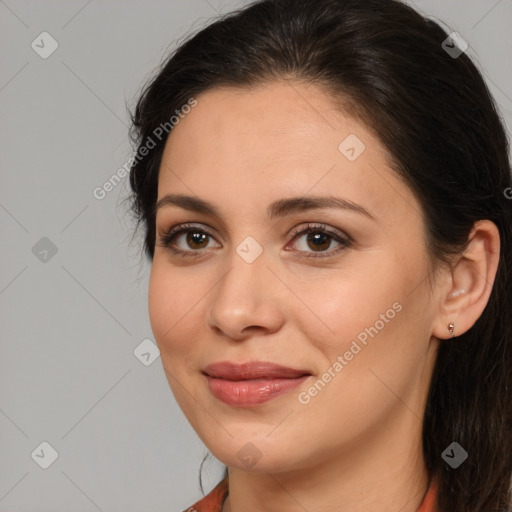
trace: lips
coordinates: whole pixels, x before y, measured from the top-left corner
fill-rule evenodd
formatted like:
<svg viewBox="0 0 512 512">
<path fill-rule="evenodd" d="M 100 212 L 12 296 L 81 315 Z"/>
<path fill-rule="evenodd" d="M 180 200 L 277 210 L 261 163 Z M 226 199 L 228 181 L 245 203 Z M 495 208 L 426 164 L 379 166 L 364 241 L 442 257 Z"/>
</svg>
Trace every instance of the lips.
<svg viewBox="0 0 512 512">
<path fill-rule="evenodd" d="M 234 381 L 258 379 L 277 379 L 298 378 L 311 373 L 306 370 L 296 369 L 268 362 L 251 362 L 239 364 L 232 363 L 228 361 L 224 361 L 208 365 L 203 371 L 211 377 Z"/>
<path fill-rule="evenodd" d="M 210 391 L 217 399 L 231 406 L 240 407 L 257 406 L 291 391 L 299 386 L 310 377 L 311 373 L 306 370 L 300 370 L 266 362 L 253 362 L 238 364 L 226 361 L 208 365 L 203 371 Z"/>
</svg>

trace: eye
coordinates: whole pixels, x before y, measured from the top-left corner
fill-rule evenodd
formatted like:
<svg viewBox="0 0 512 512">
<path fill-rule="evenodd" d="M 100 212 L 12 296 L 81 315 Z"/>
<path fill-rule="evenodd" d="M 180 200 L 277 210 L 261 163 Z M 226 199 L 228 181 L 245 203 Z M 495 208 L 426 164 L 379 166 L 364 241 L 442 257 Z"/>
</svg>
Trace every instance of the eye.
<svg viewBox="0 0 512 512">
<path fill-rule="evenodd" d="M 208 231 L 190 224 L 182 224 L 172 228 L 164 234 L 160 239 L 162 245 L 170 249 L 174 253 L 183 256 L 195 256 L 203 249 L 207 247 L 208 237 L 213 238 L 213 235 Z M 195 249 L 191 251 L 183 248 L 177 248 L 175 240 L 181 238 L 183 234 L 187 235 L 184 243 Z"/>
<path fill-rule="evenodd" d="M 323 224 L 308 224 L 306 228 L 294 230 L 292 241 L 306 236 L 302 245 L 303 248 L 313 248 L 313 255 L 306 250 L 299 250 L 299 252 L 306 252 L 303 257 L 318 258 L 331 257 L 347 248 L 351 246 L 352 242 L 351 238 L 332 231 Z M 329 248 L 333 240 L 340 245 L 336 248 L 324 253 L 323 249 Z"/>
<path fill-rule="evenodd" d="M 299 250 L 300 253 L 307 253 L 302 256 L 311 258 L 330 257 L 351 246 L 353 240 L 346 235 L 329 230 L 325 224 L 308 224 L 305 229 L 295 229 L 292 233 L 292 241 L 306 237 L 301 245 L 304 248 Z M 161 245 L 168 248 L 175 254 L 186 257 L 191 256 L 196 256 L 208 247 L 208 237 L 213 238 L 213 236 L 209 231 L 190 224 L 181 224 L 170 229 L 160 237 L 160 241 Z M 326 251 L 331 245 L 333 240 L 339 244 L 337 248 Z M 184 247 L 179 246 L 180 239 L 183 240 Z M 314 251 L 308 254 L 308 248 Z M 193 250 L 186 249 L 187 246 Z M 186 235 L 183 239 L 182 235 Z"/>
</svg>

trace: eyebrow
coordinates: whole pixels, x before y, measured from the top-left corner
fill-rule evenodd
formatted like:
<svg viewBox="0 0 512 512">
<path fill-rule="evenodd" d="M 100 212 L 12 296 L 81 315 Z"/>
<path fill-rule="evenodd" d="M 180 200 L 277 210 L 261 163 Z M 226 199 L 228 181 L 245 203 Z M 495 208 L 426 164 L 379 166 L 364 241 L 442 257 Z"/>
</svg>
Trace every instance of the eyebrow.
<svg viewBox="0 0 512 512">
<path fill-rule="evenodd" d="M 283 217 L 289 214 L 323 208 L 338 208 L 353 211 L 363 215 L 375 221 L 377 220 L 369 211 L 360 205 L 349 200 L 332 196 L 309 196 L 305 197 L 295 197 L 280 199 L 275 201 L 268 206 L 267 211 L 267 215 L 270 220 Z M 179 194 L 167 194 L 159 200 L 156 205 L 156 210 L 169 206 L 176 206 L 190 211 L 222 218 L 220 213 L 216 206 L 209 202 L 194 196 Z"/>
</svg>

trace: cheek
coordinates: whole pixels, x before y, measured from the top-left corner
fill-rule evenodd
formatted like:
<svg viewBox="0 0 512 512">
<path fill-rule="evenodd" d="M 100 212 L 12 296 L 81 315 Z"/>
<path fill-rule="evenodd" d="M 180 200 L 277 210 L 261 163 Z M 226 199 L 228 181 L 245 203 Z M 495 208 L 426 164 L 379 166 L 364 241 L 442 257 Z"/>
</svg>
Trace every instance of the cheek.
<svg viewBox="0 0 512 512">
<path fill-rule="evenodd" d="M 321 340 L 337 354 L 341 350 L 347 350 L 346 346 L 358 335 L 378 322 L 378 326 L 384 331 L 399 314 L 396 310 L 401 308 L 396 303 L 401 301 L 400 281 L 390 274 L 385 264 L 386 255 L 378 251 L 371 255 L 366 253 L 364 263 L 360 254 L 358 265 L 347 266 L 332 273 L 297 281 L 295 290 L 304 303 L 309 307 L 305 310 L 301 307 L 302 324 L 309 334 L 308 338 L 314 343 Z M 387 323 L 382 324 L 381 315 L 385 315 L 385 320 L 392 319 Z"/>
<path fill-rule="evenodd" d="M 192 297 L 188 299 L 185 290 L 194 289 L 190 282 L 186 283 L 179 277 L 179 271 L 170 272 L 165 266 L 158 262 L 154 262 L 152 267 L 149 281 L 148 300 L 149 317 L 154 336 L 161 351 L 165 351 L 168 347 L 179 348 L 179 332 L 187 313 L 193 305 Z"/>
<path fill-rule="evenodd" d="M 182 385 L 188 382 L 190 370 L 193 366 L 194 361 L 192 357 L 194 345 L 190 341 L 190 334 L 185 331 L 195 311 L 193 307 L 198 299 L 194 293 L 185 294 L 185 290 L 194 290 L 189 278 L 186 282 L 179 270 L 171 271 L 168 266 L 154 261 L 151 270 L 148 294 L 148 305 L 150 322 L 156 343 L 160 351 L 160 356 L 167 380 L 174 396 L 186 416 L 190 417 L 190 398 Z"/>
<path fill-rule="evenodd" d="M 407 305 L 397 288 L 393 288 L 392 283 L 373 279 L 368 284 L 354 278 L 354 282 L 341 280 L 336 286 L 330 285 L 323 289 L 323 293 L 316 292 L 314 296 L 308 295 L 320 309 L 314 309 L 323 322 L 309 311 L 303 318 L 302 326 L 310 343 L 316 351 L 316 378 L 326 385 L 315 380 L 300 398 L 299 403 L 310 402 L 308 411 L 311 418 L 320 411 L 325 411 L 338 430 L 345 432 L 346 439 L 350 439 L 367 426 L 379 422 L 381 417 L 394 403 L 395 397 L 388 388 L 403 392 L 414 379 L 408 369 L 417 366 L 417 359 L 420 353 L 409 338 L 407 331 Z M 333 435 L 330 427 L 325 426 L 324 436 L 328 437 Z"/>
<path fill-rule="evenodd" d="M 396 395 L 406 397 L 411 387 L 416 385 L 428 345 L 428 321 L 430 313 L 425 307 L 425 285 L 415 288 L 414 293 L 394 274 L 389 272 L 366 279 L 357 278 L 341 281 L 335 286 L 329 285 L 321 295 L 318 290 L 312 298 L 322 309 L 318 310 L 319 315 L 330 330 L 322 326 L 314 315 L 308 314 L 307 325 L 308 338 L 322 356 L 323 367 L 319 368 L 319 376 L 330 380 L 325 389 L 320 385 L 321 392 L 310 390 L 318 407 L 331 410 L 333 417 L 342 422 L 347 411 L 354 422 L 359 424 L 373 421 L 393 404 Z"/>
<path fill-rule="evenodd" d="M 423 275 L 420 263 L 413 272 L 399 265 L 394 257 L 379 251 L 371 255 L 367 252 L 365 264 L 349 272 L 340 272 L 338 277 L 322 278 L 315 283 L 304 280 L 296 290 L 308 308 L 301 307 L 295 318 L 310 343 L 322 356 L 320 362 L 324 367 L 316 369 L 323 372 L 337 361 L 338 356 L 346 356 L 348 363 L 343 370 L 346 378 L 357 380 L 368 377 L 369 368 L 395 370 L 397 379 L 422 356 L 425 346 L 421 343 L 426 325 L 420 325 L 420 318 L 428 317 L 421 286 L 412 293 L 418 279 L 410 279 L 414 275 Z M 398 268 L 405 270 L 398 272 Z"/>
<path fill-rule="evenodd" d="M 158 344 L 161 343 L 165 330 L 165 324 L 170 324 L 173 309 L 171 299 L 172 295 L 169 291 L 164 275 L 159 271 L 157 265 L 153 263 L 149 280 L 148 303 L 149 316 L 152 329 Z M 168 290 L 166 294 L 166 289 Z"/>
<path fill-rule="evenodd" d="M 186 373 L 197 367 L 198 353 L 201 349 L 201 345 L 198 341 L 202 337 L 200 332 L 204 325 L 205 311 L 208 290 L 213 286 L 206 275 L 192 269 L 186 270 L 182 268 L 173 267 L 166 262 L 155 258 L 151 270 L 149 282 L 148 299 L 149 319 L 156 343 L 160 351 L 162 362 L 167 370 L 181 379 L 185 378 Z"/>
</svg>

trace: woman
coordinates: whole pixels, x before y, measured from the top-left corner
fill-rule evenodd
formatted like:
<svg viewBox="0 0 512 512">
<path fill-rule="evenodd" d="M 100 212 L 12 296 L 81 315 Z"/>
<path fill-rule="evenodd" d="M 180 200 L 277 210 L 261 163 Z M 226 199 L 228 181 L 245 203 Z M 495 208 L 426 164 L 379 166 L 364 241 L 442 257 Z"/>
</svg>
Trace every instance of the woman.
<svg viewBox="0 0 512 512">
<path fill-rule="evenodd" d="M 130 174 L 134 211 L 145 232 L 145 251 L 152 263 L 149 292 L 150 320 L 169 385 L 185 416 L 210 451 L 227 466 L 225 476 L 214 490 L 188 510 L 220 511 L 281 510 L 489 512 L 509 510 L 512 463 L 511 311 L 512 305 L 512 188 L 507 137 L 496 108 L 481 75 L 466 54 L 463 42 L 397 0 L 262 0 L 218 20 L 181 44 L 140 96 L 133 117 L 134 138 L 139 149 Z"/>
</svg>

